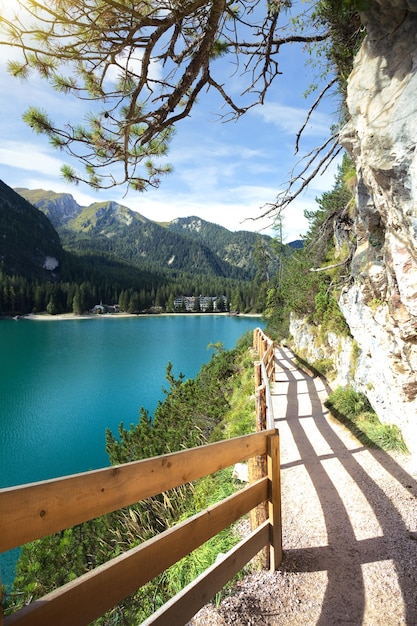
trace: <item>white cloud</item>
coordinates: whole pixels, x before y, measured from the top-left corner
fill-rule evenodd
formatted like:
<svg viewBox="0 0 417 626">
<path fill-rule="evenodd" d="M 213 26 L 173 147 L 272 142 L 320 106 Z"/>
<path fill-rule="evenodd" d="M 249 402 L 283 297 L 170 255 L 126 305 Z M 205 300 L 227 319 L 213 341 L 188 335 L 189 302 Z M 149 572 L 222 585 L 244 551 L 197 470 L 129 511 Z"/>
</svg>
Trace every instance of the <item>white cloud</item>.
<svg viewBox="0 0 417 626">
<path fill-rule="evenodd" d="M 130 194 L 126 197 L 119 197 L 117 201 L 155 221 L 170 221 L 176 217 L 187 217 L 195 215 L 207 221 L 219 224 L 233 231 L 246 230 L 274 235 L 273 223 L 274 219 L 273 215 L 262 217 L 267 209 L 266 204 L 275 198 L 276 192 L 275 188 L 258 186 L 242 185 L 237 187 L 212 189 L 211 193 L 202 194 L 186 191 L 173 194 L 167 193 L 164 188 L 139 195 Z M 299 211 L 292 225 L 294 212 L 289 213 L 288 228 L 285 234 L 286 239 L 296 233 L 294 238 L 298 238 L 301 229 Z"/>
<path fill-rule="evenodd" d="M 252 110 L 252 114 L 263 119 L 264 122 L 278 127 L 285 134 L 295 137 L 305 122 L 308 112 L 308 108 L 303 108 L 283 105 L 279 103 L 271 102 Z M 328 115 L 315 111 L 309 120 L 303 132 L 304 136 L 324 136 L 329 133 L 331 122 Z"/>
<path fill-rule="evenodd" d="M 11 186 L 21 186 L 33 189 L 38 188 L 72 194 L 80 206 L 87 206 L 94 202 L 113 200 L 141 213 L 147 218 L 157 221 L 170 221 L 176 217 L 185 217 L 196 215 L 207 221 L 217 223 L 231 230 L 249 230 L 273 235 L 273 215 L 261 218 L 268 208 L 268 203 L 273 202 L 279 190 L 275 187 L 267 184 L 251 184 L 249 178 L 247 184 L 241 184 L 242 178 L 234 179 L 232 175 L 237 163 L 226 161 L 222 167 L 204 164 L 200 167 L 188 168 L 184 163 L 177 175 L 173 174 L 162 182 L 160 189 L 148 191 L 142 194 L 130 192 L 126 195 L 124 189 L 116 188 L 105 191 L 95 192 L 85 185 L 73 186 L 64 182 L 60 175 L 61 159 L 50 155 L 54 153 L 29 142 L 5 142 L 0 149 L 0 163 L 8 167 L 11 175 L 4 181 Z M 303 216 L 304 207 L 312 208 L 314 201 L 308 201 L 304 199 L 286 211 L 284 219 L 284 240 L 296 239 L 307 228 Z M 227 185 L 228 169 L 232 184 Z"/>
<path fill-rule="evenodd" d="M 40 174 L 49 175 L 54 172 L 59 176 L 59 171 L 62 164 L 62 160 L 50 156 L 49 151 L 41 149 L 38 145 L 27 142 L 2 142 L 0 149 L 0 163 L 8 167 L 17 168 L 31 172 L 36 172 Z"/>
<path fill-rule="evenodd" d="M 138 76 L 141 74 L 142 66 L 143 51 L 139 50 L 134 53 L 129 54 L 128 48 L 125 53 L 120 55 L 116 58 L 117 64 L 110 65 L 106 74 L 106 82 L 116 83 L 119 79 L 119 75 L 127 69 Z M 155 60 L 151 60 L 148 69 L 148 77 L 152 80 L 162 80 L 162 65 Z"/>
<path fill-rule="evenodd" d="M 203 143 L 200 145 L 204 152 L 212 158 L 214 159 L 225 158 L 231 158 L 241 160 L 250 160 L 261 155 L 262 153 L 260 149 L 248 147 L 248 145 L 244 143 L 240 143 L 236 142 L 232 143 L 226 140 L 221 142 L 209 137 L 206 141 L 203 138 Z M 216 128 L 213 129 L 215 132 Z"/>
<path fill-rule="evenodd" d="M 255 221 L 248 219 L 259 215 L 259 210 L 256 204 L 249 203 L 245 205 L 240 202 L 226 202 L 219 199 L 207 198 L 205 204 L 199 199 L 195 199 L 191 196 L 182 197 L 170 198 L 168 204 L 165 198 L 161 197 L 154 199 L 144 197 L 137 200 L 125 199 L 122 203 L 130 208 L 139 212 L 147 218 L 157 221 L 170 221 L 176 217 L 182 217 L 197 216 L 209 222 L 217 223 L 233 231 L 240 230 L 261 231 L 264 227 L 268 227 L 269 234 L 271 234 L 271 220 L 263 220 Z"/>
</svg>

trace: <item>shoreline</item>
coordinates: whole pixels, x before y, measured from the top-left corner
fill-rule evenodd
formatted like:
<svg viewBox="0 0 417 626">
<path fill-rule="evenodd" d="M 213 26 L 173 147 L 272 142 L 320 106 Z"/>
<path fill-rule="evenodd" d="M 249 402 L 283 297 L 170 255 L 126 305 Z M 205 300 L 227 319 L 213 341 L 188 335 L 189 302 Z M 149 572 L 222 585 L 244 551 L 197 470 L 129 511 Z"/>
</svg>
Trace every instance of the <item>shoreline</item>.
<svg viewBox="0 0 417 626">
<path fill-rule="evenodd" d="M 262 318 L 262 314 L 251 313 L 245 314 L 240 314 L 236 316 L 225 313 L 169 313 L 145 313 L 141 314 L 118 312 L 120 313 L 85 314 L 79 315 L 72 313 L 66 313 L 55 315 L 51 315 L 47 313 L 30 314 L 8 318 L 6 319 L 22 319 L 36 321 L 55 321 L 78 320 L 87 320 L 105 318 L 119 319 L 128 318 L 148 317 L 183 316 L 198 316 L 219 315 L 229 317 L 258 318 Z"/>
</svg>

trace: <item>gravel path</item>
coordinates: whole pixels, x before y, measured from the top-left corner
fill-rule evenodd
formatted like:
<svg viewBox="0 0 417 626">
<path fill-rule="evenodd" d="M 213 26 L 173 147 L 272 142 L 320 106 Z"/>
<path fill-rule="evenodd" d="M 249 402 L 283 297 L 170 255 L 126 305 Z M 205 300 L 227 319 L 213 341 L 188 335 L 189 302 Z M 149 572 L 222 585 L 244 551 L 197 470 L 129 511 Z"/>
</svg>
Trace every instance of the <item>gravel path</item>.
<svg viewBox="0 0 417 626">
<path fill-rule="evenodd" d="M 189 626 L 262 625 L 322 625 L 347 624 L 372 626 L 417 625 L 417 469 L 407 455 L 391 454 L 365 447 L 342 425 L 331 417 L 322 404 L 328 394 L 321 379 L 311 377 L 294 365 L 292 353 L 285 347 L 277 350 L 276 382 L 272 388 L 275 422 L 280 431 L 282 479 L 282 499 L 284 560 L 279 570 L 273 573 L 261 571 L 246 576 L 218 606 L 207 605 L 191 621 Z"/>
</svg>

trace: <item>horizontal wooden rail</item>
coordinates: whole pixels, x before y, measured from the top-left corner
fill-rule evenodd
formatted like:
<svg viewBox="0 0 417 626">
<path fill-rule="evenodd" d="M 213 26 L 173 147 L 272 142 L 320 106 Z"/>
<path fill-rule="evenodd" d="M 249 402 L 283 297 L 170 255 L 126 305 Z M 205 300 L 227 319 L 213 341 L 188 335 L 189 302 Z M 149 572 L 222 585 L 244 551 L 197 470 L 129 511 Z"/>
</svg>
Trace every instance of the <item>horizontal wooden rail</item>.
<svg viewBox="0 0 417 626">
<path fill-rule="evenodd" d="M 266 522 L 260 526 L 247 538 L 243 540 L 231 550 L 227 554 L 221 562 L 215 564 L 203 572 L 200 576 L 146 620 L 142 624 L 142 626 L 171 626 L 185 623 L 203 606 L 238 572 L 269 542 L 270 524 Z"/>
<path fill-rule="evenodd" d="M 5 626 L 45 626 L 49 624 L 56 626 L 86 625 L 103 614 L 139 588 L 238 519 L 268 497 L 268 479 L 265 477 L 249 487 L 179 524 L 74 580 L 29 605 L 5 620 Z"/>
<path fill-rule="evenodd" d="M 4 626 L 82 626 L 90 623 L 195 549 L 262 503 L 268 502 L 269 518 L 248 537 L 144 623 L 151 624 L 184 624 L 238 571 L 266 545 L 270 545 L 274 570 L 281 561 L 281 532 L 279 478 L 279 434 L 274 428 L 257 433 L 150 459 L 49 481 L 0 490 L 0 550 L 3 551 L 123 507 L 218 471 L 244 460 L 266 455 L 268 460 L 266 475 L 229 497 L 33 602 L 4 620 Z"/>
<path fill-rule="evenodd" d="M 271 430 L 157 457 L 67 477 L 0 490 L 0 553 L 5 551 L 129 505 L 223 469 L 229 466 L 265 452 L 267 438 L 276 431 Z"/>
</svg>

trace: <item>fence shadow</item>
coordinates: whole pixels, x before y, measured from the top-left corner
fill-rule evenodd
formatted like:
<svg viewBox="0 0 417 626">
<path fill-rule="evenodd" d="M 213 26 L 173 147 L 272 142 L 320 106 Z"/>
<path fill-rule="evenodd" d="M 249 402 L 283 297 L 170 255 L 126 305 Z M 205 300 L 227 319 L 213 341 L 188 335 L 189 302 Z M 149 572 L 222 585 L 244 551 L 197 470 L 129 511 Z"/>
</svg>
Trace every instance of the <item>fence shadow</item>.
<svg viewBox="0 0 417 626">
<path fill-rule="evenodd" d="M 326 571 L 328 580 L 319 619 L 316 623 L 323 626 L 331 624 L 362 624 L 365 612 L 366 594 L 364 576 L 364 565 L 390 560 L 394 566 L 404 606 L 405 624 L 417 625 L 417 579 L 416 575 L 417 541 L 413 541 L 417 528 L 410 529 L 388 495 L 359 462 L 359 453 L 366 451 L 391 477 L 407 490 L 412 498 L 417 498 L 417 481 L 409 474 L 386 452 L 358 445 L 352 449 L 341 439 L 326 418 L 327 411 L 323 410 L 322 401 L 318 393 L 314 376 L 297 369 L 289 350 L 277 349 L 277 370 L 280 382 L 287 382 L 287 412 L 276 420 L 276 426 L 284 425 L 289 429 L 298 451 L 297 459 L 281 466 L 283 470 L 300 464 L 307 471 L 321 507 L 327 533 L 327 546 L 284 549 L 284 562 L 297 564 L 297 571 Z M 334 484 L 325 466 L 328 459 L 336 459 L 350 478 L 361 491 L 379 524 L 382 535 L 358 540 L 349 512 L 349 501 L 341 486 Z M 325 455 L 317 452 L 306 433 L 303 422 L 307 417 L 314 420 L 315 427 L 330 450 Z M 307 390 L 311 403 L 311 415 L 299 415 L 299 392 L 300 384 Z M 381 624 L 388 616 L 392 619 L 400 608 L 400 601 L 397 606 L 381 606 Z M 396 624 L 404 623 L 399 615 Z"/>
</svg>

